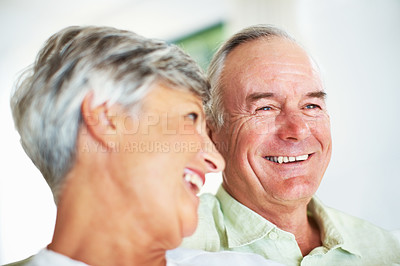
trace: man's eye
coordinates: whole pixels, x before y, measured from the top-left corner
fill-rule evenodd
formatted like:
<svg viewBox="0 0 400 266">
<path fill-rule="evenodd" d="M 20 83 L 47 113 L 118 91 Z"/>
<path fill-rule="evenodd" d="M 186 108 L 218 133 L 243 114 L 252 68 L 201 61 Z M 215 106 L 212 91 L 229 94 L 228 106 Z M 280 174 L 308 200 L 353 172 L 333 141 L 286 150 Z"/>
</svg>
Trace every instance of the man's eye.
<svg viewBox="0 0 400 266">
<path fill-rule="evenodd" d="M 268 106 L 266 106 L 256 109 L 256 111 L 268 111 L 272 110 L 272 107 Z"/>
<path fill-rule="evenodd" d="M 320 108 L 318 105 L 314 104 L 309 104 L 304 107 L 307 109 L 313 109 Z"/>
<path fill-rule="evenodd" d="M 186 116 L 194 122 L 197 121 L 198 115 L 198 114 L 193 112 L 191 113 L 190 113 Z"/>
</svg>

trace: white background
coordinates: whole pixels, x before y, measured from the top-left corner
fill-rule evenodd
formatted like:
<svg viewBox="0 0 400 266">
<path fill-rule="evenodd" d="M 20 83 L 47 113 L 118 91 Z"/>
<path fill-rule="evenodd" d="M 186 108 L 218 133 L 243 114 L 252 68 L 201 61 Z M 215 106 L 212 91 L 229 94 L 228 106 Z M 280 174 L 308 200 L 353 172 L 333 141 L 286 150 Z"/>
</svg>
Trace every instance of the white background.
<svg viewBox="0 0 400 266">
<path fill-rule="evenodd" d="M 48 0 L 0 0 L 0 118 L 1 124 L 0 137 L 2 150 L 0 157 L 0 264 L 24 258 L 35 253 L 50 242 L 55 218 L 55 208 L 50 191 L 40 174 L 21 149 L 13 125 L 9 109 L 9 94 L 18 72 L 32 62 L 43 42 L 52 34 L 65 26 L 89 24 L 106 25 L 131 30 L 148 37 L 172 39 L 213 24 L 223 19 L 228 22 L 228 32 L 232 33 L 244 26 L 256 23 L 273 23 L 287 30 L 305 45 L 321 66 L 328 92 L 328 104 L 331 117 L 334 149 L 331 162 L 317 195 L 327 204 L 370 221 L 389 230 L 400 229 L 400 176 L 398 170 L 400 163 L 400 144 L 398 138 L 400 130 L 400 51 L 400 0 L 342 0 L 332 1 L 310 0 L 229 0 L 223 1 L 209 0 L 205 1 L 185 0 L 130 0 L 79 0 L 58 1 Z M 215 191 L 220 179 L 219 175 L 208 180 L 204 191 Z"/>
</svg>

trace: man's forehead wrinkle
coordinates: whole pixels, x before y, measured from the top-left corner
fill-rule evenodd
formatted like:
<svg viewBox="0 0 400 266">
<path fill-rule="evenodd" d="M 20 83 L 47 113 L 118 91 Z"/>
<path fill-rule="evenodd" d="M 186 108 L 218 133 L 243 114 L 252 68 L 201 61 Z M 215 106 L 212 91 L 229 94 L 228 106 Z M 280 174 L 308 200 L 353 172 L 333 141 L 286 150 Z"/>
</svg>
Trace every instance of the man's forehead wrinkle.
<svg viewBox="0 0 400 266">
<path fill-rule="evenodd" d="M 271 61 L 267 61 L 260 65 L 263 69 L 269 73 L 276 73 L 277 75 L 282 74 L 299 74 L 308 75 L 310 76 L 317 72 L 311 67 L 312 66 L 302 62 L 283 62 Z"/>
<path fill-rule="evenodd" d="M 281 73 L 299 73 L 301 72 L 308 75 L 312 76 L 317 75 L 318 71 L 314 69 L 312 65 L 307 61 L 303 61 L 295 62 L 287 61 L 285 62 L 281 60 L 271 60 L 259 57 L 252 60 L 241 61 L 239 64 L 237 64 L 235 68 L 230 69 L 230 72 L 236 73 L 235 76 L 239 76 L 243 74 L 243 73 L 267 75 L 274 73 L 280 74 Z"/>
<path fill-rule="evenodd" d="M 292 72 L 283 72 L 274 74 L 268 73 L 271 75 L 260 75 L 250 76 L 244 81 L 240 83 L 242 87 L 246 88 L 247 94 L 257 91 L 261 90 L 266 91 L 278 88 L 278 87 L 287 85 L 293 87 L 310 87 L 315 88 L 318 90 L 322 90 L 321 82 L 317 76 L 310 76 L 294 71 Z"/>
</svg>

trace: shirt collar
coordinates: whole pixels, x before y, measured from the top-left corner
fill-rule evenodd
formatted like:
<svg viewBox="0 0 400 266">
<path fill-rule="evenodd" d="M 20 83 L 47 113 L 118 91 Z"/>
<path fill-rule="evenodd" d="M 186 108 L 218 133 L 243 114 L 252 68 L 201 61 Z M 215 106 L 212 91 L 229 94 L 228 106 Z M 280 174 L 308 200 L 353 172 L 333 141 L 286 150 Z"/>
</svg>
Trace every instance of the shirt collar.
<svg viewBox="0 0 400 266">
<path fill-rule="evenodd" d="M 227 242 L 229 248 L 234 248 L 250 244 L 265 237 L 270 231 L 275 230 L 286 235 L 294 240 L 294 235 L 278 228 L 273 224 L 258 214 L 237 201 L 224 190 L 221 185 L 216 194 L 221 206 L 222 211 L 224 214 L 224 220 L 227 238 Z M 323 244 L 326 248 L 331 249 L 340 248 L 350 253 L 360 256 L 360 252 L 351 244 L 352 242 L 347 236 L 344 230 L 337 225 L 327 209 L 315 196 L 308 205 L 308 214 L 315 219 L 321 231 Z"/>
<path fill-rule="evenodd" d="M 348 252 L 361 257 L 361 253 L 355 245 L 352 245 L 353 241 L 352 241 L 350 236 L 346 233 L 346 229 L 338 223 L 336 216 L 332 215 L 329 208 L 323 205 L 321 201 L 315 196 L 314 196 L 308 205 L 308 215 L 314 218 L 320 228 L 322 241 L 324 246 L 330 250 L 331 249 L 340 248 Z"/>
<path fill-rule="evenodd" d="M 266 236 L 270 231 L 277 227 L 276 226 L 253 211 L 240 203 L 228 194 L 221 185 L 216 194 L 216 196 L 221 204 L 221 208 L 224 215 L 224 221 L 226 228 L 227 239 L 229 248 L 233 248 L 250 244 L 251 243 Z"/>
</svg>

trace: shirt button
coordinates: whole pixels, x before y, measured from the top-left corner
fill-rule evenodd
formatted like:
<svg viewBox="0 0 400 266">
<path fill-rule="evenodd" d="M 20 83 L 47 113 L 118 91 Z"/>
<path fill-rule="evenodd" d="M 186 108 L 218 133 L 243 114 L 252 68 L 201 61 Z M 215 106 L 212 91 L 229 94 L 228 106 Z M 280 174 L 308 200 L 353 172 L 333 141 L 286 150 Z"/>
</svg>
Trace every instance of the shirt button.
<svg viewBox="0 0 400 266">
<path fill-rule="evenodd" d="M 277 233 L 272 231 L 272 233 L 271 231 L 268 235 L 271 240 L 276 240 L 278 238 L 278 234 Z"/>
</svg>

